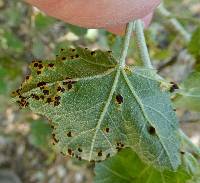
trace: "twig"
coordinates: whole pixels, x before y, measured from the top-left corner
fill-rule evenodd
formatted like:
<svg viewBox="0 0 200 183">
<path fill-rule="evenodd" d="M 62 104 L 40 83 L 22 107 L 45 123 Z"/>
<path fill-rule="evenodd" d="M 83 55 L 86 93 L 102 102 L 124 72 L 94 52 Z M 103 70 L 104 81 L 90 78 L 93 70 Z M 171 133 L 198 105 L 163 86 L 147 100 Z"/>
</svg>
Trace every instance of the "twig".
<svg viewBox="0 0 200 183">
<path fill-rule="evenodd" d="M 171 18 L 172 16 L 170 12 L 165 8 L 163 2 L 158 8 L 158 12 L 163 16 L 170 19 L 169 20 L 169 21 L 172 26 L 173 26 L 176 31 L 180 33 L 187 43 L 188 41 L 189 43 L 191 36 L 185 29 L 181 24 L 176 18 Z"/>
<path fill-rule="evenodd" d="M 145 40 L 143 24 L 141 20 L 137 20 L 135 23 L 135 29 L 134 29 L 136 36 L 137 47 L 138 47 L 141 59 L 145 67 L 148 68 L 153 69 L 153 66 L 152 66 L 148 50 L 146 43 L 146 40 Z"/>
</svg>

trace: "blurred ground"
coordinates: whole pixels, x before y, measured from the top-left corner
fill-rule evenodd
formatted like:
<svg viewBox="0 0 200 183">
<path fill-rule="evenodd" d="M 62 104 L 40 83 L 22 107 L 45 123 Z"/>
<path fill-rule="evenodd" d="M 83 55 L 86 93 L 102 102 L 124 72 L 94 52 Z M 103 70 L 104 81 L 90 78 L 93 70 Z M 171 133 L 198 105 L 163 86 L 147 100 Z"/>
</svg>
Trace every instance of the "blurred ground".
<svg viewBox="0 0 200 183">
<path fill-rule="evenodd" d="M 114 50 L 114 54 L 118 56 L 121 39 L 103 30 L 87 30 L 68 25 L 62 22 L 46 16 L 37 10 L 27 5 L 19 0 L 10 1 L 4 0 L 0 0 L 0 183 L 3 181 L 3 175 L 9 173 L 14 174 L 21 179 L 22 182 L 29 183 L 91 183 L 93 175 L 92 170 L 93 164 L 89 164 L 84 162 L 78 162 L 67 157 L 63 157 L 52 148 L 50 139 L 51 131 L 46 120 L 34 114 L 27 110 L 21 110 L 14 104 L 10 100 L 10 92 L 17 88 L 19 84 L 23 79 L 28 71 L 27 66 L 33 59 L 53 59 L 60 48 L 72 45 L 79 45 L 86 46 L 92 49 L 100 48 Z M 162 19 L 159 14 L 156 14 L 154 22 L 147 32 L 148 45 L 150 49 L 150 53 L 155 66 L 159 69 L 160 74 L 171 81 L 180 82 L 195 68 L 195 62 L 187 52 L 184 40 L 167 25 L 166 19 Z M 188 0 L 180 1 L 166 0 L 168 8 L 178 16 L 183 18 L 179 19 L 190 33 L 197 27 L 192 20 L 200 19 L 200 5 L 199 0 Z M 190 112 L 186 110 L 176 110 L 180 119 L 182 128 L 191 138 L 195 144 L 200 145 L 200 113 L 196 112 Z M 131 43 L 131 47 L 127 61 L 130 64 L 139 64 L 137 55 L 133 55 L 134 43 Z M 20 182 L 17 178 L 13 178 L 16 183 Z"/>
</svg>

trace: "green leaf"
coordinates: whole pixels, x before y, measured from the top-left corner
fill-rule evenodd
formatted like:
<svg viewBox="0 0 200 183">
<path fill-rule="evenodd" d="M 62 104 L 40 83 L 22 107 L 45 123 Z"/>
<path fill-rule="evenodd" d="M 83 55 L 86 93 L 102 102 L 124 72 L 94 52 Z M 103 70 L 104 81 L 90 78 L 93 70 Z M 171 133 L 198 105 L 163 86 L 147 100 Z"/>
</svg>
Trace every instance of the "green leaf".
<svg viewBox="0 0 200 183">
<path fill-rule="evenodd" d="M 199 50 L 200 46 L 200 27 L 198 27 L 194 32 L 192 36 L 191 40 L 188 46 L 188 49 L 191 54 L 197 59 L 199 59 L 200 57 L 200 48 Z"/>
<path fill-rule="evenodd" d="M 143 163 L 137 155 L 130 149 L 125 149 L 116 156 L 102 163 L 97 164 L 95 168 L 95 173 L 96 175 L 94 183 L 99 183 L 152 183 L 186 183 L 187 180 L 191 179 L 191 176 L 184 169 L 184 167 L 179 167 L 177 171 L 175 172 L 166 170 L 164 171 L 159 171 L 153 167 Z"/>
<path fill-rule="evenodd" d="M 186 170 L 189 174 L 193 175 L 191 180 L 186 183 L 199 183 L 200 181 L 200 164 L 197 159 L 192 156 L 194 155 L 190 155 L 192 154 L 186 152 L 183 157 L 183 163 Z"/>
<path fill-rule="evenodd" d="M 34 62 L 30 65 L 31 71 L 31 75 L 14 94 L 19 97 L 17 102 L 22 106 L 28 106 L 36 113 L 44 115 L 53 122 L 57 145 L 64 154 L 69 154 L 80 159 L 100 161 L 116 154 L 118 150 L 124 147 L 132 147 L 143 160 L 158 167 L 176 169 L 180 163 L 179 150 L 179 141 L 176 136 L 178 127 L 176 116 L 172 108 L 168 92 L 165 92 L 160 89 L 161 82 L 160 78 L 155 71 L 142 68 L 121 68 L 110 52 L 94 51 L 89 51 L 88 49 L 79 48 L 63 50 L 55 61 L 44 61 Z"/>
<path fill-rule="evenodd" d="M 174 102 L 176 107 L 179 108 L 195 111 L 200 111 L 200 76 L 200 72 L 194 72 L 190 74 L 186 80 L 181 83 L 180 87 L 180 91 L 178 92 L 176 98 L 175 96 Z"/>
<path fill-rule="evenodd" d="M 29 138 L 31 143 L 37 147 L 42 148 L 48 148 L 49 146 L 49 141 L 51 140 L 49 140 L 51 136 L 51 129 L 47 123 L 44 122 L 46 121 L 39 120 L 37 121 L 33 121 L 31 124 L 31 129 L 30 138 Z"/>
<path fill-rule="evenodd" d="M 49 26 L 51 26 L 54 22 L 55 24 L 55 19 L 52 18 L 48 16 L 43 15 L 42 13 L 38 13 L 35 17 L 35 26 L 37 30 L 45 30 L 49 28 Z"/>
</svg>

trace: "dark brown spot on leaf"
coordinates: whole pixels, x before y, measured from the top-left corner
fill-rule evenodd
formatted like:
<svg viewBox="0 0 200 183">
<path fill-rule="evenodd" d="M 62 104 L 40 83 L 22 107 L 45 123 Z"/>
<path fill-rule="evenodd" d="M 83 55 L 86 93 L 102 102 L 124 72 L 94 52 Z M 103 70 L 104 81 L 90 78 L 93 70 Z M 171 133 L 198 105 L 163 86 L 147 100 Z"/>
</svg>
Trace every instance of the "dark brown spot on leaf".
<svg viewBox="0 0 200 183">
<path fill-rule="evenodd" d="M 82 149 L 80 148 L 77 149 L 79 150 L 77 151 L 82 152 Z"/>
<path fill-rule="evenodd" d="M 94 56 L 96 52 L 95 51 L 91 51 L 91 55 Z"/>
<path fill-rule="evenodd" d="M 98 155 L 98 156 L 102 156 L 103 155 L 101 150 L 100 152 L 99 150 Z"/>
<path fill-rule="evenodd" d="M 34 63 L 34 67 L 38 67 L 38 63 Z"/>
<path fill-rule="evenodd" d="M 40 63 L 38 66 L 39 69 L 42 69 L 43 67 L 42 63 L 41 65 Z"/>
<path fill-rule="evenodd" d="M 110 153 L 109 152 L 106 156 L 106 158 L 109 158 L 110 157 Z"/>
<path fill-rule="evenodd" d="M 52 102 L 52 98 L 48 97 L 50 98 L 47 98 L 47 103 L 51 103 Z"/>
<path fill-rule="evenodd" d="M 122 104 L 123 102 L 123 96 L 121 96 L 120 94 L 116 96 L 116 101 L 118 104 Z"/>
<path fill-rule="evenodd" d="M 76 53 L 75 58 L 79 58 L 79 55 L 77 54 Z"/>
<path fill-rule="evenodd" d="M 72 89 L 73 85 L 70 83 L 67 85 L 68 89 L 68 90 Z"/>
<path fill-rule="evenodd" d="M 47 83 L 45 82 L 39 82 L 37 85 L 37 87 L 45 86 Z"/>
<path fill-rule="evenodd" d="M 58 143 L 59 141 L 56 137 L 56 136 L 53 132 L 52 137 L 55 143 Z"/>
<path fill-rule="evenodd" d="M 180 88 L 178 86 L 176 83 L 172 82 L 169 83 L 173 86 L 171 86 L 169 91 L 172 93 L 176 90 Z"/>
<path fill-rule="evenodd" d="M 52 67 L 51 68 L 55 66 L 53 65 L 55 64 L 52 63 L 48 64 L 48 67 Z"/>
<path fill-rule="evenodd" d="M 148 129 L 149 134 L 151 135 L 155 135 L 156 133 L 156 129 L 152 126 L 151 125 Z"/>
<path fill-rule="evenodd" d="M 66 60 L 66 57 L 62 57 L 62 60 Z"/>
<path fill-rule="evenodd" d="M 108 133 L 109 133 L 110 129 L 108 127 L 104 130 Z"/>
<path fill-rule="evenodd" d="M 37 71 L 37 74 L 40 75 L 41 73 L 41 71 Z"/>
<path fill-rule="evenodd" d="M 68 132 L 67 135 L 68 137 L 72 137 L 72 133 L 70 132 Z"/>
<path fill-rule="evenodd" d="M 60 102 L 58 101 L 54 101 L 54 107 L 61 105 L 60 104 Z"/>
<path fill-rule="evenodd" d="M 71 155 L 72 155 L 72 149 L 68 149 L 68 154 Z"/>
<path fill-rule="evenodd" d="M 43 90 L 44 95 L 49 95 L 49 90 Z"/>
</svg>

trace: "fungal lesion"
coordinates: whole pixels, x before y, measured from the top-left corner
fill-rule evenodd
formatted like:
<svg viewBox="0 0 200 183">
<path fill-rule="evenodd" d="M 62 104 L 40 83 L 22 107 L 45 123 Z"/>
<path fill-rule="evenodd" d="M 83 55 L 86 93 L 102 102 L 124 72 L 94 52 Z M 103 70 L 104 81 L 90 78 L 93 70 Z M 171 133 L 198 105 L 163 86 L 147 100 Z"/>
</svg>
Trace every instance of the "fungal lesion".
<svg viewBox="0 0 200 183">
<path fill-rule="evenodd" d="M 152 135 L 156 135 L 156 128 L 152 126 L 149 126 L 148 129 L 147 129 L 149 134 Z"/>
<path fill-rule="evenodd" d="M 119 104 L 119 105 L 123 103 L 124 101 L 124 99 L 122 95 L 121 94 L 117 94 L 115 98 L 117 104 Z"/>
</svg>

